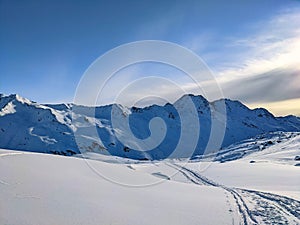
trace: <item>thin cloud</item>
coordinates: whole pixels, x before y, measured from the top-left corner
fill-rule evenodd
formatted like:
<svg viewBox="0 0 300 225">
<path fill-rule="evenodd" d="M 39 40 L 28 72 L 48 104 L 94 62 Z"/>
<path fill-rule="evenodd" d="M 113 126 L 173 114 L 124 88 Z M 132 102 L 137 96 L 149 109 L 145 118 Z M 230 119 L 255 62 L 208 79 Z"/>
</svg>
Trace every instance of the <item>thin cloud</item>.
<svg viewBox="0 0 300 225">
<path fill-rule="evenodd" d="M 223 64 L 217 71 L 218 75 L 224 78 L 229 79 L 239 76 L 245 76 L 261 74 L 277 68 L 293 66 L 299 68 L 300 48 L 300 8 L 295 8 L 293 9 L 287 9 L 281 12 L 276 16 L 272 18 L 268 21 L 260 22 L 249 29 L 254 33 L 246 37 L 236 38 L 230 38 L 226 48 L 228 52 L 227 56 L 232 61 Z M 229 53 L 233 51 L 233 55 Z"/>
<path fill-rule="evenodd" d="M 255 103 L 270 102 L 281 101 L 296 98 L 300 98 L 300 87 L 296 85 L 300 83 L 300 70 L 295 70 L 291 68 L 289 69 L 282 69 L 272 70 L 266 73 L 261 74 L 254 76 L 250 76 L 225 82 L 219 82 L 222 88 L 225 95 L 231 98 L 238 99 L 247 103 Z"/>
</svg>

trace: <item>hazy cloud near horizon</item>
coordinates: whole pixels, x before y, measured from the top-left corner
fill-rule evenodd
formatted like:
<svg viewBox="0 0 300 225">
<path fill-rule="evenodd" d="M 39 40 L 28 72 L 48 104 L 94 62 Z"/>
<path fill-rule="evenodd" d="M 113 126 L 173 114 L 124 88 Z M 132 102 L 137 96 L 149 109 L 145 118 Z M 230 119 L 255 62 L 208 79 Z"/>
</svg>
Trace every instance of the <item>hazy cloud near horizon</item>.
<svg viewBox="0 0 300 225">
<path fill-rule="evenodd" d="M 180 91 L 177 86 L 173 84 L 153 82 L 145 82 L 138 85 L 135 85 L 133 90 L 124 92 L 118 102 L 125 105 L 130 106 L 134 104 L 133 98 L 139 103 L 134 105 L 142 106 L 153 104 L 153 102 L 157 103 L 174 102 L 185 93 L 190 93 L 198 95 L 202 95 L 210 101 L 216 100 L 220 98 L 220 91 L 224 93 L 221 97 L 239 100 L 250 107 L 266 107 L 272 112 L 277 115 L 282 115 L 293 114 L 300 115 L 299 104 L 297 105 L 298 101 L 300 104 L 300 70 L 290 68 L 288 69 L 279 69 L 260 74 L 253 76 L 245 76 L 228 80 L 217 79 L 201 83 L 200 88 L 194 83 L 187 83 L 181 87 Z M 288 100 L 293 100 L 293 110 L 291 111 L 291 106 L 286 104 Z M 275 104 L 278 103 L 275 110 L 274 105 L 270 106 L 271 104 Z M 216 89 L 218 84 L 220 89 Z M 139 91 L 136 89 L 142 89 Z"/>
<path fill-rule="evenodd" d="M 261 103 L 281 101 L 291 99 L 300 98 L 300 71 L 288 69 L 284 70 L 280 69 L 271 71 L 258 75 L 240 78 L 241 79 L 234 79 L 234 80 L 221 83 L 220 84 L 225 96 L 235 99 L 240 99 L 240 100 L 250 104 L 257 103 Z"/>
</svg>

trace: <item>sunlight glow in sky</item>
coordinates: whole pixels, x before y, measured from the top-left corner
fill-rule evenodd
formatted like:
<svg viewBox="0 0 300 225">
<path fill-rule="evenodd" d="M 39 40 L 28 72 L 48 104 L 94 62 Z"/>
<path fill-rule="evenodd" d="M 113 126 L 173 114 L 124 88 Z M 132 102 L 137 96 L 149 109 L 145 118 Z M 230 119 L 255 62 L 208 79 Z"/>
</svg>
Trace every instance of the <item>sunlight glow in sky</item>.
<svg viewBox="0 0 300 225">
<path fill-rule="evenodd" d="M 78 82 L 90 64 L 100 56 L 111 49 L 125 43 L 142 40 L 162 40 L 177 43 L 197 53 L 212 71 L 221 87 L 225 97 L 239 100 L 251 107 L 265 107 L 277 115 L 300 114 L 300 1 L 292 0 L 261 0 L 245 1 L 231 0 L 222 5 L 218 0 L 206 1 L 83 1 L 16 1 L 0 0 L 0 93 L 10 94 L 15 93 L 38 102 L 47 103 L 72 102 Z M 105 95 L 105 101 L 101 104 L 107 104 L 114 100 L 113 90 L 118 90 L 128 83 L 143 76 L 160 75 L 179 84 L 191 93 L 202 94 L 197 92 L 192 82 L 173 69 L 167 69 L 160 66 L 137 65 L 120 72 L 120 76 L 110 82 Z M 135 99 L 146 88 L 159 92 L 167 99 L 176 100 L 179 96 L 169 85 L 159 86 L 154 83 L 135 89 Z M 207 82 L 202 85 L 211 85 Z"/>
</svg>

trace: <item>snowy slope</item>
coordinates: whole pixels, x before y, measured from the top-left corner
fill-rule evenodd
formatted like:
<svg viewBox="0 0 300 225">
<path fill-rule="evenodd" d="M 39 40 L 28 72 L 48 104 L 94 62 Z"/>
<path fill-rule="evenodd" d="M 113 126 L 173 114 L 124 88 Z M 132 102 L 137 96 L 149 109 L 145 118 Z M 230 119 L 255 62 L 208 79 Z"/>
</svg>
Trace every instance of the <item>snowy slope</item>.
<svg viewBox="0 0 300 225">
<path fill-rule="evenodd" d="M 253 153 L 256 153 L 258 155 L 262 152 L 266 155 L 268 151 L 274 147 L 277 151 L 283 145 L 282 149 L 286 149 L 287 143 L 290 147 L 289 142 L 292 141 L 298 143 L 297 141 L 300 136 L 300 132 L 270 132 L 272 133 L 267 133 L 256 136 L 255 137 L 238 142 L 231 145 L 222 149 L 216 153 L 212 154 L 208 154 L 204 156 L 195 157 L 194 160 L 201 159 L 208 161 L 211 160 L 223 162 L 226 162 L 252 156 Z M 284 153 L 286 154 L 287 149 Z"/>
<path fill-rule="evenodd" d="M 230 214 L 223 208 L 228 208 L 227 198 L 224 192 L 216 188 L 208 187 L 199 188 L 195 186 L 171 181 L 165 182 L 160 178 L 128 168 L 126 164 L 111 164 L 98 161 L 92 161 L 74 158 L 35 153 L 17 152 L 0 150 L 0 224 L 21 225 L 29 224 L 50 225 L 77 225 L 81 224 L 90 225 L 106 224 L 125 225 L 180 224 L 184 225 L 201 224 L 231 224 L 232 219 Z M 98 170 L 126 184 L 135 185 L 146 183 L 159 183 L 151 186 L 141 187 L 123 186 L 106 180 L 94 173 L 88 165 L 88 163 Z"/>
<path fill-rule="evenodd" d="M 41 151 L 50 152 L 56 150 L 63 150 L 68 154 L 68 150 L 72 150 L 77 148 L 72 136 L 73 132 L 71 128 L 71 119 L 66 115 L 52 108 L 32 102 L 17 95 L 11 95 L 9 96 L 0 96 L 0 143 L 1 147 L 12 149 L 36 151 Z"/>
<path fill-rule="evenodd" d="M 289 224 L 296 225 L 300 223 L 300 175 L 295 156 L 300 155 L 300 136 L 288 133 L 269 137 L 257 138 L 256 142 L 263 143 L 276 140 L 275 144 L 267 146 L 259 151 L 250 151 L 241 158 L 221 163 L 217 161 L 210 162 L 206 160 L 192 160 L 188 162 L 179 159 L 160 161 L 142 161 L 109 156 L 86 152 L 85 158 L 90 158 L 95 160 L 9 150 L 0 150 L 0 224 L 20 225 L 25 224 L 38 224 L 42 225 L 53 224 L 120 224 L 124 225 L 145 224 L 189 224 L 210 224 L 214 225 L 221 224 Z M 248 145 L 251 150 L 251 144 L 244 146 L 244 151 Z"/>
<path fill-rule="evenodd" d="M 168 157 L 177 145 L 181 134 L 181 119 L 177 110 L 179 108 L 188 119 L 192 117 L 191 109 L 187 103 L 187 98 L 191 98 L 197 110 L 197 118 L 200 123 L 200 131 L 199 140 L 193 156 L 202 155 L 207 145 L 211 130 L 212 118 L 220 112 L 220 107 L 225 103 L 227 114 L 226 129 L 222 147 L 226 147 L 232 144 L 266 133 L 279 131 L 300 132 L 300 119 L 294 116 L 282 117 L 275 117 L 264 109 L 251 110 L 239 102 L 226 99 L 210 103 L 201 96 L 185 95 L 173 104 L 167 104 L 163 106 L 155 105 L 143 108 L 128 108 L 117 105 L 110 105 L 93 108 L 69 104 L 43 105 L 33 102 L 16 95 L 5 96 L 0 95 L 0 147 L 8 149 L 14 149 L 67 155 L 71 155 L 82 152 L 93 152 L 107 155 L 111 154 L 118 156 L 136 159 L 162 159 Z M 161 144 L 148 151 L 139 151 L 147 146 L 145 141 L 140 143 L 135 140 L 140 139 L 146 140 L 151 134 L 149 127 L 149 123 L 153 117 L 159 117 L 164 121 L 167 129 L 166 136 L 160 141 L 160 134 L 153 138 Z M 113 127 L 111 115 L 123 116 L 129 120 L 131 134 L 123 127 Z M 185 142 L 178 154 L 172 157 L 189 157 L 190 142 Z M 137 147 L 129 148 L 120 138 Z M 193 123 L 188 123 L 192 130 Z M 209 149 L 214 152 L 219 149 Z"/>
</svg>

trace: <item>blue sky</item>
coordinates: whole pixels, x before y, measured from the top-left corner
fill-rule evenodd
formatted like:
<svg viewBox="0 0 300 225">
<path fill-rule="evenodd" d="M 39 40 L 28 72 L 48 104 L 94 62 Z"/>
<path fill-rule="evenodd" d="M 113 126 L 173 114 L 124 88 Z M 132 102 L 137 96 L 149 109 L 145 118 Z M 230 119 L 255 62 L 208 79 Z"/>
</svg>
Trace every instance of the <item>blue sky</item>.
<svg viewBox="0 0 300 225">
<path fill-rule="evenodd" d="M 297 113 L 300 109 L 290 106 L 300 103 L 300 92 L 295 82 L 300 81 L 297 63 L 300 35 L 300 2 L 293 0 L 275 0 L 229 1 L 223 2 L 214 0 L 206 1 L 29 1 L 10 1 L 0 0 L 0 92 L 6 94 L 17 93 L 27 98 L 43 103 L 71 102 L 80 78 L 91 63 L 107 51 L 127 42 L 151 39 L 169 41 L 182 45 L 196 52 L 206 63 L 220 81 L 225 96 L 241 100 L 251 106 L 261 105 L 267 107 L 277 114 Z M 277 102 L 286 105 L 278 109 L 271 108 Z M 275 91 L 268 93 L 261 93 L 271 86 Z M 236 84 L 238 90 L 233 92 L 232 84 Z M 183 85 L 190 85 L 186 81 Z M 245 84 L 245 89 L 240 87 Z M 287 80 L 290 86 L 286 84 Z"/>
</svg>

